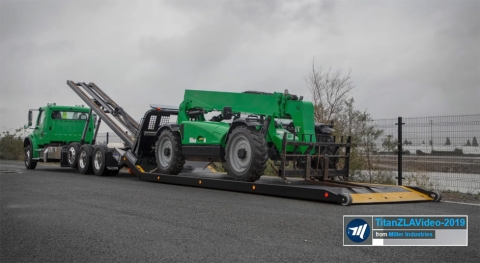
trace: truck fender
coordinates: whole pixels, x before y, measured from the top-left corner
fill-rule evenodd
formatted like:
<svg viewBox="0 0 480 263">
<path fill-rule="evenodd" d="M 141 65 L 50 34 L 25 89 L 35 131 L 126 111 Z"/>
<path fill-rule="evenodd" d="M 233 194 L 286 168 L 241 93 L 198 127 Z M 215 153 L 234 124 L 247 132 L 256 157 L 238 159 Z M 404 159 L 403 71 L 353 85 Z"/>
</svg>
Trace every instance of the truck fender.
<svg viewBox="0 0 480 263">
<path fill-rule="evenodd" d="M 29 145 L 31 145 L 32 149 L 32 157 L 34 158 L 38 158 L 39 153 L 35 150 L 39 148 L 38 147 L 37 143 L 34 138 L 28 137 L 27 136 L 24 140 L 23 145 L 24 149 Z"/>
<path fill-rule="evenodd" d="M 38 149 L 37 144 L 34 139 L 35 138 L 28 137 L 27 136 L 24 140 L 23 146 L 24 148 L 29 145 L 32 145 L 32 150 L 35 150 L 37 147 Z"/>
</svg>

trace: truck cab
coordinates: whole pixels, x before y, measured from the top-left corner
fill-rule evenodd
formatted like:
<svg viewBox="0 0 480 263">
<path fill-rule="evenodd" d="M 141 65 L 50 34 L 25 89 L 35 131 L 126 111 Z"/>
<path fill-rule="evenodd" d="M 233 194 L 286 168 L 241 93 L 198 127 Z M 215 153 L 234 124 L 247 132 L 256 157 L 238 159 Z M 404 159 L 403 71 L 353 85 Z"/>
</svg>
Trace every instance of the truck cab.
<svg viewBox="0 0 480 263">
<path fill-rule="evenodd" d="M 61 155 L 62 147 L 74 144 L 79 147 L 83 143 L 92 143 L 94 136 L 96 116 L 92 115 L 90 109 L 82 106 L 58 106 L 53 103 L 40 108 L 29 110 L 28 119 L 28 125 L 25 125 L 25 128 L 33 127 L 33 131 L 24 139 L 25 159 L 27 168 L 33 169 L 37 161 L 42 160 L 45 162 L 50 161 L 61 161 Z M 33 111 L 38 111 L 37 119 L 33 123 Z"/>
</svg>

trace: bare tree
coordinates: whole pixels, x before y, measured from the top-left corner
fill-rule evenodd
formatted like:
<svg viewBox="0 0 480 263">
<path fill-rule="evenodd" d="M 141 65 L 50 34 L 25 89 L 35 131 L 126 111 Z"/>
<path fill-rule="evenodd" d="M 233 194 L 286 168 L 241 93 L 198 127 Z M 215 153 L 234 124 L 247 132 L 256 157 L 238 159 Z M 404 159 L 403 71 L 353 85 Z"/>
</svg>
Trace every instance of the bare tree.
<svg viewBox="0 0 480 263">
<path fill-rule="evenodd" d="M 322 67 L 317 67 L 313 58 L 311 70 L 305 80 L 311 94 L 315 112 L 315 121 L 326 123 L 334 122 L 335 135 L 340 136 L 351 136 L 350 167 L 350 176 L 356 176 L 363 177 L 362 171 L 368 171 L 369 181 L 371 182 L 376 170 L 376 163 L 379 161 L 375 153 L 379 150 L 374 142 L 383 134 L 383 130 L 378 129 L 375 125 L 370 115 L 366 111 L 362 112 L 354 108 L 354 99 L 350 97 L 350 93 L 354 87 L 351 80 L 351 70 L 346 73 L 339 69 L 335 71 L 330 70 L 324 71 Z"/>
<path fill-rule="evenodd" d="M 338 115 L 342 112 L 350 92 L 354 87 L 351 81 L 351 69 L 347 74 L 343 74 L 341 68 L 333 72 L 331 68 L 327 71 L 324 71 L 322 67 L 316 68 L 315 59 L 313 59 L 311 71 L 305 79 L 307 85 L 312 95 L 312 99 L 315 109 L 315 120 L 321 122 L 327 123 L 339 117 Z"/>
</svg>

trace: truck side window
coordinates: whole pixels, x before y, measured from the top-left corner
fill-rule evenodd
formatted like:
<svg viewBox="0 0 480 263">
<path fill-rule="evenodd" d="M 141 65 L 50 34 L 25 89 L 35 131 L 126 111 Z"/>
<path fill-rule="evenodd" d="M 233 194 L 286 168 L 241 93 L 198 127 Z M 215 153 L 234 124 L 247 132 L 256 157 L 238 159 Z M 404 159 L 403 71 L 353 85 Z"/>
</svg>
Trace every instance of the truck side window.
<svg viewBox="0 0 480 263">
<path fill-rule="evenodd" d="M 62 119 L 62 116 L 60 111 L 53 111 L 52 114 L 52 119 Z"/>
<path fill-rule="evenodd" d="M 45 117 L 45 111 L 41 111 L 38 118 L 38 122 L 37 126 L 38 126 L 42 125 Z"/>
</svg>

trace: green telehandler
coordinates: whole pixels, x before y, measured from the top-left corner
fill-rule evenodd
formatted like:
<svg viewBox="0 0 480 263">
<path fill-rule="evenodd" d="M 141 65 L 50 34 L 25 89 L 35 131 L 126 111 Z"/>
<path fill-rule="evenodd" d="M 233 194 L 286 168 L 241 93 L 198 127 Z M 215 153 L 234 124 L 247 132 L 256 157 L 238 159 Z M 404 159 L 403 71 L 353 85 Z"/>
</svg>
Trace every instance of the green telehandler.
<svg viewBox="0 0 480 263">
<path fill-rule="evenodd" d="M 166 174 L 177 174 L 182 170 L 185 160 L 216 162 L 224 163 L 228 174 L 240 181 L 254 182 L 264 174 L 269 157 L 278 167 L 278 175 L 285 180 L 285 176 L 295 174 L 308 180 L 313 179 L 322 180 L 339 176 L 343 178 L 348 177 L 348 166 L 350 146 L 350 137 L 344 142 L 336 143 L 330 133 L 333 131 L 332 126 L 314 122 L 314 108 L 312 103 L 286 91 L 282 93 L 269 93 L 250 91 L 240 93 L 190 90 L 186 90 L 183 101 L 179 107 L 177 122 L 175 126 L 167 125 L 159 128 L 156 146 L 156 158 L 159 171 Z M 221 112 L 208 120 L 205 115 L 212 112 Z M 339 165 L 341 157 L 345 159 L 340 169 Z"/>
</svg>

